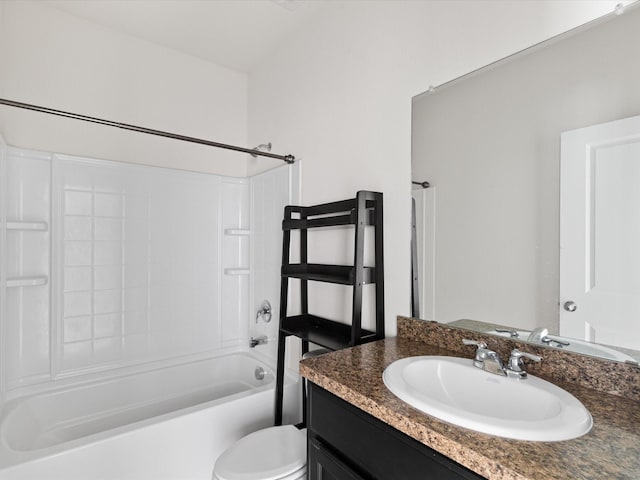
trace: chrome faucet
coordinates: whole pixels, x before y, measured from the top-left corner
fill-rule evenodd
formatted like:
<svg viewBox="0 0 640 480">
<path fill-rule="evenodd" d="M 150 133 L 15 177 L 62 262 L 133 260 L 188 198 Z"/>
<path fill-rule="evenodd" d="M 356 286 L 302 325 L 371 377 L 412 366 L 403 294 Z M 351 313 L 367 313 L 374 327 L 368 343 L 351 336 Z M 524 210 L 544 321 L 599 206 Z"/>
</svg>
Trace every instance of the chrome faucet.
<svg viewBox="0 0 640 480">
<path fill-rule="evenodd" d="M 528 342 L 539 343 L 557 347 L 557 348 L 561 348 L 565 346 L 569 346 L 571 344 L 568 342 L 556 339 L 550 337 L 548 329 L 543 327 L 539 327 L 531 331 L 527 339 Z"/>
<path fill-rule="evenodd" d="M 507 333 L 509 334 L 511 338 L 519 338 L 519 333 L 517 330 L 509 328 L 504 328 L 500 327 L 502 328 L 495 328 L 495 331 L 499 333 Z"/>
<path fill-rule="evenodd" d="M 528 342 L 541 343 L 543 343 L 543 338 L 547 338 L 549 332 L 547 328 L 541 327 L 539 327 L 530 332 L 530 333 L 527 339 Z"/>
<path fill-rule="evenodd" d="M 486 342 L 463 339 L 463 343 L 466 345 L 472 345 L 477 346 L 475 357 L 473 363 L 475 367 L 480 368 L 488 372 L 499 375 L 505 376 L 504 365 L 498 353 L 487 348 Z"/>
<path fill-rule="evenodd" d="M 538 362 L 542 361 L 542 357 L 515 349 L 512 350 L 509 360 L 506 366 L 504 364 L 498 353 L 487 348 L 486 342 L 463 339 L 463 344 L 477 346 L 477 350 L 473 362 L 474 366 L 490 373 L 511 378 L 523 379 L 527 379 L 527 372 L 523 370 L 523 359 L 526 358 Z"/>
</svg>

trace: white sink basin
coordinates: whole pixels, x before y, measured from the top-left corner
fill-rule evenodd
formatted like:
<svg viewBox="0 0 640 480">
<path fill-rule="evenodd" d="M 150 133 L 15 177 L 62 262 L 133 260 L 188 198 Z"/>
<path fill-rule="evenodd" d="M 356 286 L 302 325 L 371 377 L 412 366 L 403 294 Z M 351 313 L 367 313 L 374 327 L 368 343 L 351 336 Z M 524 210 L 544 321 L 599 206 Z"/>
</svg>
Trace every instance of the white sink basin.
<svg viewBox="0 0 640 480">
<path fill-rule="evenodd" d="M 473 430 L 506 438 L 534 441 L 555 441 L 568 440 L 586 434 L 592 427 L 591 415 L 579 400 L 564 390 L 544 380 L 530 375 L 523 380 L 498 376 L 473 366 L 471 359 L 435 356 L 417 356 L 395 361 L 384 370 L 383 382 L 391 392 L 402 400 L 423 412 L 453 424 Z"/>
</svg>

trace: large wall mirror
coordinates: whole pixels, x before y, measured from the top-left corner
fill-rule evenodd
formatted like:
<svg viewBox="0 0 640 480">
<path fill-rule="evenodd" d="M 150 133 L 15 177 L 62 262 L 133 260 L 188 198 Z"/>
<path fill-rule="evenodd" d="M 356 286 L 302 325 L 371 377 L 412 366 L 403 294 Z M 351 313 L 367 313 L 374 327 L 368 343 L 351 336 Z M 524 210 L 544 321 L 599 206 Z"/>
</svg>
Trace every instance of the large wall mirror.
<svg viewBox="0 0 640 480">
<path fill-rule="evenodd" d="M 429 181 L 430 188 L 415 186 L 417 249 L 417 270 L 420 318 L 483 328 L 500 335 L 509 335 L 559 348 L 584 347 L 576 350 L 622 361 L 640 358 L 640 8 L 633 3 L 621 14 L 604 18 L 417 96 L 413 99 L 412 181 Z M 493 324 L 510 327 L 496 333 Z M 625 353 L 609 356 L 611 350 Z"/>
</svg>

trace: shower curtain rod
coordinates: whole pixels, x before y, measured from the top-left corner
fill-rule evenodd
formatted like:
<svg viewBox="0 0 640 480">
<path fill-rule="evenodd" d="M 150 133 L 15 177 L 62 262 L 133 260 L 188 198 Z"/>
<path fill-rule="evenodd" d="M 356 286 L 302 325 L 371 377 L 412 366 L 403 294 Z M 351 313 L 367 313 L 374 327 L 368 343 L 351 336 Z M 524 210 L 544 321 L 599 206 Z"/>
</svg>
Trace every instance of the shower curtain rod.
<svg viewBox="0 0 640 480">
<path fill-rule="evenodd" d="M 292 155 L 279 155 L 254 149 L 245 148 L 197 138 L 128 124 L 93 117 L 40 106 L 0 98 L 0 104 L 68 118 L 109 126 L 126 130 L 178 140 L 193 143 L 246 153 L 256 156 L 262 156 L 282 160 L 289 164 L 293 164 L 296 158 Z"/>
</svg>

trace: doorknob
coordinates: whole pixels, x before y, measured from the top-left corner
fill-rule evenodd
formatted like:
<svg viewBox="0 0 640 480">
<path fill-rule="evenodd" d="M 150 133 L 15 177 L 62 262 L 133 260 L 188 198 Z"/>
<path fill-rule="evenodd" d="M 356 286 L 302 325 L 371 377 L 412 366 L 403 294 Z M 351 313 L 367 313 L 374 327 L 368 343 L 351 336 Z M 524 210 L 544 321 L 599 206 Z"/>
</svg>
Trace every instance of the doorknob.
<svg viewBox="0 0 640 480">
<path fill-rule="evenodd" d="M 571 312 L 575 312 L 577 309 L 577 304 L 573 301 L 568 301 L 564 303 L 563 307 L 566 311 Z"/>
</svg>

